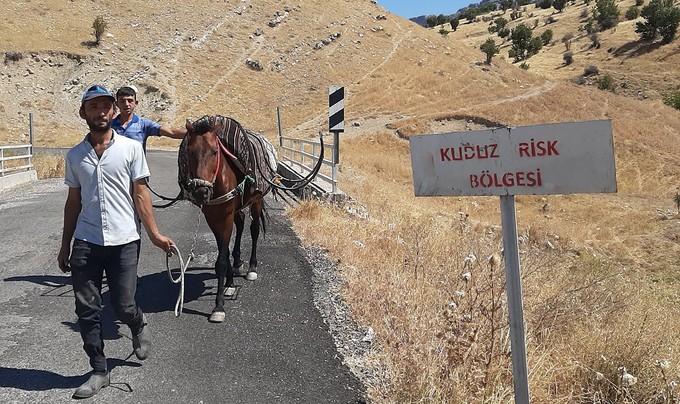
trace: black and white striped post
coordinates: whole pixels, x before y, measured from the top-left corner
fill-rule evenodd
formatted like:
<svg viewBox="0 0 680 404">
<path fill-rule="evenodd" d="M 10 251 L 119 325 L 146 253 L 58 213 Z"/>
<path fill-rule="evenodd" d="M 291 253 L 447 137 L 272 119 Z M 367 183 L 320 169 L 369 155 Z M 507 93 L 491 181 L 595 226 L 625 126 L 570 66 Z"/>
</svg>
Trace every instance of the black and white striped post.
<svg viewBox="0 0 680 404">
<path fill-rule="evenodd" d="M 333 162 L 335 165 L 339 164 L 339 134 L 344 131 L 344 87 L 330 86 L 329 89 L 329 131 L 334 134 Z"/>
</svg>

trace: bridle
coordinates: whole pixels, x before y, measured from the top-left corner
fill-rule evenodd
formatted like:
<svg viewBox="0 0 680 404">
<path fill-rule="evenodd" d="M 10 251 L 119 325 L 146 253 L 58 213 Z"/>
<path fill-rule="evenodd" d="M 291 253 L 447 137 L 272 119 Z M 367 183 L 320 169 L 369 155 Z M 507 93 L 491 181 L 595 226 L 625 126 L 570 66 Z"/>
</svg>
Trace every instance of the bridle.
<svg viewBox="0 0 680 404">
<path fill-rule="evenodd" d="M 196 178 L 190 179 L 187 183 L 188 189 L 196 189 L 200 187 L 205 187 L 211 190 L 211 195 L 213 195 L 214 185 L 220 170 L 221 160 L 221 154 L 223 153 L 234 161 L 238 162 L 237 157 L 226 148 L 218 136 L 214 133 L 215 140 L 218 145 L 216 169 L 211 182 L 203 179 Z M 207 205 L 215 205 L 224 203 L 244 193 L 245 185 L 247 181 L 254 181 L 250 176 L 246 175 L 245 179 L 233 189 L 225 194 L 216 198 L 212 198 L 204 204 Z M 192 203 L 200 206 L 190 191 L 188 196 Z"/>
</svg>

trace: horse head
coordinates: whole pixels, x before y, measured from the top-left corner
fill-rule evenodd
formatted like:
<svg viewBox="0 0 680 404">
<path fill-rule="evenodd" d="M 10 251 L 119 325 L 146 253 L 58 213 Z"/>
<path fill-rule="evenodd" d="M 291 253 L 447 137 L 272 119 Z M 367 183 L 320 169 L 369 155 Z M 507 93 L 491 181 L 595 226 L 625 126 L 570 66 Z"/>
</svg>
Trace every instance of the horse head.
<svg viewBox="0 0 680 404">
<path fill-rule="evenodd" d="M 215 183 L 218 178 L 222 157 L 220 141 L 217 135 L 222 126 L 222 122 L 216 122 L 214 117 L 206 116 L 192 123 L 188 119 L 186 123 L 187 135 L 187 163 L 189 181 L 186 185 L 192 201 L 198 205 L 203 205 L 211 199 L 215 193 Z"/>
</svg>

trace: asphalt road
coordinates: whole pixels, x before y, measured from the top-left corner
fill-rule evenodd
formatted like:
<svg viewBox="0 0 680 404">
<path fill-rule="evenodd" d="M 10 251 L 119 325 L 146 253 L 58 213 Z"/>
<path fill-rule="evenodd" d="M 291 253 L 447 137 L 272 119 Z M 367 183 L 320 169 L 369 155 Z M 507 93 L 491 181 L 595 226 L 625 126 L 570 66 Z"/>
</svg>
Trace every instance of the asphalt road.
<svg viewBox="0 0 680 404">
<path fill-rule="evenodd" d="M 252 283 L 237 277 L 238 292 L 234 299 L 226 301 L 227 320 L 221 324 L 208 323 L 208 317 L 214 305 L 216 282 L 213 266 L 217 255 L 215 242 L 202 216 L 196 233 L 199 210 L 187 202 L 155 211 L 161 232 L 171 237 L 186 257 L 196 234 L 195 259 L 186 274 L 184 311 L 179 318 L 173 313 L 180 286 L 170 282 L 166 268 L 166 256 L 143 235 L 139 272 L 138 302 L 147 315 L 153 337 L 153 355 L 142 363 L 133 355 L 129 328 L 116 321 L 108 303 L 108 290 L 105 286 L 104 334 L 112 384 L 87 402 L 115 403 L 363 403 L 363 387 L 343 364 L 312 297 L 312 271 L 282 211 L 281 203 L 268 198 L 270 218 L 266 235 L 259 243 L 259 279 Z M 63 221 L 62 215 L 67 189 L 61 179 L 39 181 L 0 193 L 0 403 L 70 403 L 73 390 L 85 381 L 89 367 L 77 327 L 70 277 L 61 273 L 56 263 Z M 148 157 L 152 172 L 151 185 L 157 192 L 169 196 L 176 196 L 176 154 L 150 151 Z M 250 252 L 250 236 L 244 235 L 243 257 L 246 262 Z M 170 268 L 178 268 L 178 260 L 170 260 Z"/>
</svg>

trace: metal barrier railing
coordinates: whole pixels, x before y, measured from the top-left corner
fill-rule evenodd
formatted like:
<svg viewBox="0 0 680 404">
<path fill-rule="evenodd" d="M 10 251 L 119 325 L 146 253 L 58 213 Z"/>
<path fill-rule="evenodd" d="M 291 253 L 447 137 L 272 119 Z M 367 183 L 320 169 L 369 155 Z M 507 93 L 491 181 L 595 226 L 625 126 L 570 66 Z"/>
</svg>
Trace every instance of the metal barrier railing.
<svg viewBox="0 0 680 404">
<path fill-rule="evenodd" d="M 279 139 L 281 152 L 279 156 L 280 160 L 291 165 L 293 169 L 299 169 L 303 176 L 311 172 L 313 168 L 319 160 L 321 145 L 318 140 L 309 140 L 294 138 L 290 138 L 281 136 Z M 332 194 L 337 192 L 338 176 L 338 165 L 333 162 L 333 154 L 334 144 L 324 144 L 324 157 L 321 168 L 316 178 L 324 181 L 330 185 Z"/>
<path fill-rule="evenodd" d="M 33 168 L 32 159 L 33 156 L 32 151 L 32 147 L 31 143 L 26 145 L 20 145 L 0 146 L 0 176 L 4 176 L 11 173 L 30 170 Z M 25 152 L 21 150 L 25 148 Z M 13 163 L 15 162 L 19 162 L 19 164 Z"/>
<path fill-rule="evenodd" d="M 278 134 L 279 144 L 281 151 L 279 158 L 282 162 L 290 164 L 293 169 L 301 171 L 302 176 L 308 175 L 319 160 L 321 145 L 320 141 L 286 137 L 282 135 L 280 111 L 277 107 Z M 324 157 L 321 168 L 318 173 L 317 178 L 330 185 L 331 193 L 335 194 L 339 192 L 338 187 L 338 177 L 339 157 L 338 138 L 336 134 L 332 144 L 327 144 L 324 140 Z"/>
<path fill-rule="evenodd" d="M 0 146 L 0 178 L 7 174 L 24 171 L 28 171 L 33 169 L 33 164 L 32 160 L 33 156 L 33 113 L 29 113 L 29 144 Z M 26 149 L 25 154 L 22 154 L 21 149 Z M 25 162 L 27 164 L 21 164 Z"/>
</svg>

